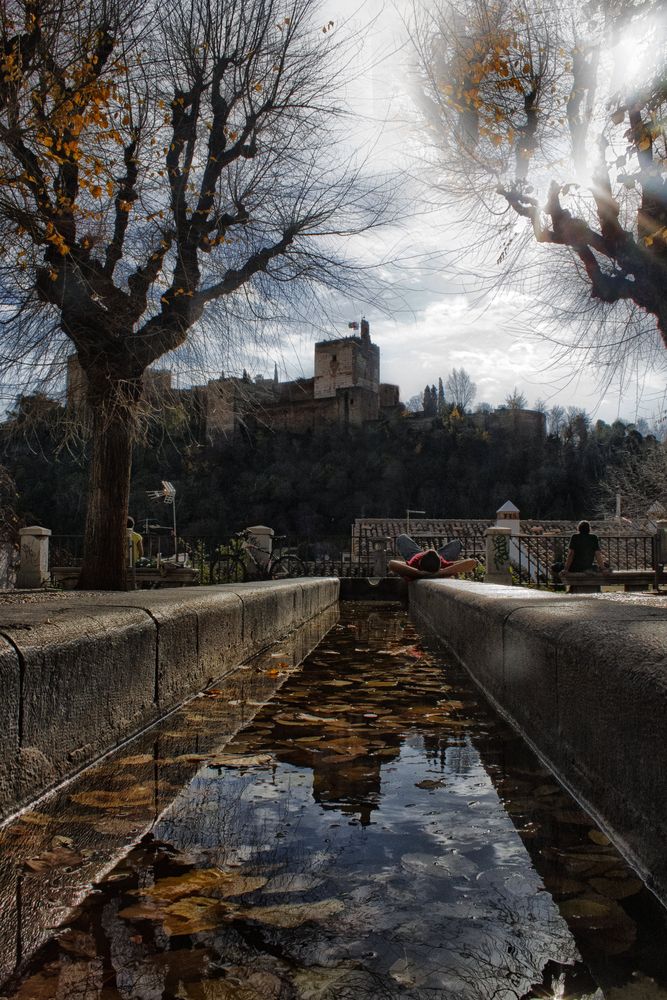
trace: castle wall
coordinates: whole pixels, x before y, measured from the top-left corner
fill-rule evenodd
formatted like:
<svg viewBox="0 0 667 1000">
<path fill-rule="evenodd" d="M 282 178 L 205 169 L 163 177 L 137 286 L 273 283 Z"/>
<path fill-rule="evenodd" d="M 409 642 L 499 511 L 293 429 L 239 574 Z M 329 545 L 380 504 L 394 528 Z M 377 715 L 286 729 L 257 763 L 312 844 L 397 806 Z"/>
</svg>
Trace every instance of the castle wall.
<svg viewBox="0 0 667 1000">
<path fill-rule="evenodd" d="M 379 385 L 379 405 L 381 409 L 392 407 L 396 407 L 400 405 L 400 391 L 399 386 L 391 384 L 383 383 Z"/>
</svg>

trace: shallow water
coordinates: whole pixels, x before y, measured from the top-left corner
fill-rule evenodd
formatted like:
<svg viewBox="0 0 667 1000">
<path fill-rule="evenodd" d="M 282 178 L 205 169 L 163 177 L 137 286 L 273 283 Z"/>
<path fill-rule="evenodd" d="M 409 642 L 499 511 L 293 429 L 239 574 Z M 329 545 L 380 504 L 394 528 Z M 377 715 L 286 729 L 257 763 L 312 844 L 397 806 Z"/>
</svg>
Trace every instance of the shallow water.
<svg viewBox="0 0 667 1000">
<path fill-rule="evenodd" d="M 202 1000 L 272 998 L 440 997 L 461 1000 L 553 997 L 619 1000 L 667 999 L 667 923 L 664 911 L 586 815 L 507 726 L 486 705 L 470 680 L 442 652 L 425 644 L 398 605 L 343 604 L 339 621 L 295 674 L 284 651 L 249 668 L 235 698 L 221 688 L 192 704 L 153 735 L 87 773 L 82 783 L 61 791 L 57 805 L 27 814 L 13 830 L 49 829 L 48 848 L 24 862 L 17 899 L 24 896 L 20 938 L 28 938 L 43 906 L 32 882 L 48 873 L 50 904 L 74 882 L 82 889 L 100 858 L 100 838 L 151 829 L 125 857 L 102 876 L 74 914 L 39 951 L 5 996 L 89 1000 Z M 245 727 L 220 751 L 233 700 L 244 707 Z M 260 706 L 268 679 L 283 671 L 283 685 L 268 704 Z M 71 837 L 55 836 L 46 818 L 66 814 Z"/>
</svg>

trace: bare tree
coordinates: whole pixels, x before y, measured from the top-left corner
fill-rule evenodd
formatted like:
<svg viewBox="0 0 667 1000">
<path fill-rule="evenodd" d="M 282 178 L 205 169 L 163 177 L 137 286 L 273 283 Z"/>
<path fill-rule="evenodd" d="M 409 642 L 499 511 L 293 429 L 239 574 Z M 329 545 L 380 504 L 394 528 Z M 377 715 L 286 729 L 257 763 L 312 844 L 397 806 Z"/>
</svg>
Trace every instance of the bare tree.
<svg viewBox="0 0 667 1000">
<path fill-rule="evenodd" d="M 664 513 L 657 512 L 657 518 L 664 517 L 667 510 L 667 448 L 664 443 L 644 441 L 643 446 L 636 450 L 627 452 L 621 465 L 611 470 L 605 481 L 600 484 L 598 508 L 601 514 L 608 516 L 615 510 L 616 496 L 620 493 L 622 514 L 633 519 L 646 518 L 653 505 L 661 505 Z"/>
<path fill-rule="evenodd" d="M 661 340 L 667 346 L 667 151 L 665 140 L 667 25 L 661 0 L 594 0 L 583 7 L 575 0 L 558 0 L 542 6 L 521 0 L 435 0 L 421 16 L 413 34 L 421 66 L 419 100 L 430 130 L 441 187 L 468 233 L 476 223 L 478 243 L 490 249 L 497 264 L 527 287 L 559 306 L 560 333 L 568 346 L 586 347 L 597 361 L 614 365 L 634 352 L 645 358 Z"/>
<path fill-rule="evenodd" d="M 517 387 L 515 386 L 511 393 L 508 394 L 505 400 L 505 405 L 508 409 L 517 410 L 524 410 L 527 406 L 527 399 L 524 393 L 519 391 Z"/>
<path fill-rule="evenodd" d="M 445 388 L 447 396 L 454 405 L 461 411 L 466 411 L 471 407 L 476 395 L 477 388 L 470 376 L 464 368 L 457 369 L 453 368 L 447 378 L 445 384 Z"/>
<path fill-rule="evenodd" d="M 555 404 L 548 413 L 547 418 L 548 433 L 556 437 L 560 436 L 566 423 L 566 413 L 564 407 Z"/>
<path fill-rule="evenodd" d="M 244 315 L 258 323 L 275 317 L 296 286 L 342 287 L 354 272 L 342 252 L 343 238 L 378 224 L 382 210 L 380 190 L 367 182 L 341 141 L 340 85 L 349 69 L 332 21 L 318 22 L 313 0 L 171 0 L 163 4 L 148 0 L 7 0 L 0 11 L 0 226 L 3 369 L 10 380 L 20 364 L 52 369 L 73 346 L 85 376 L 92 437 L 84 564 L 79 586 L 123 589 L 126 578 L 126 525 L 131 453 L 145 369 L 159 357 L 209 335 L 224 340 L 234 336 Z"/>
</svg>

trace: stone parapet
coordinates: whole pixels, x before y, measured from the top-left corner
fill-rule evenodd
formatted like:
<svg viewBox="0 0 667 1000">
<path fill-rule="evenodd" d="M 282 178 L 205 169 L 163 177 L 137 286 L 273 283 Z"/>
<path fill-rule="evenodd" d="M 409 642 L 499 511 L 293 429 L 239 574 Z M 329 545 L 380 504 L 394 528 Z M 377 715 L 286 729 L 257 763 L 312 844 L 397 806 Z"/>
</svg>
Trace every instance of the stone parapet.
<svg viewBox="0 0 667 1000">
<path fill-rule="evenodd" d="M 4 818 L 154 722 L 272 642 L 306 622 L 338 600 L 338 579 L 314 579 L 123 593 L 78 592 L 22 604 L 19 597 L 0 606 L 0 676 L 3 694 L 0 704 L 0 819 Z"/>
<path fill-rule="evenodd" d="M 658 896 L 667 900 L 667 796 L 664 789 L 667 770 L 667 605 L 655 598 L 628 597 L 558 596 L 549 592 L 445 580 L 423 580 L 411 586 L 411 609 L 447 645 L 504 716 L 525 736 L 548 765 L 602 825 Z"/>
</svg>

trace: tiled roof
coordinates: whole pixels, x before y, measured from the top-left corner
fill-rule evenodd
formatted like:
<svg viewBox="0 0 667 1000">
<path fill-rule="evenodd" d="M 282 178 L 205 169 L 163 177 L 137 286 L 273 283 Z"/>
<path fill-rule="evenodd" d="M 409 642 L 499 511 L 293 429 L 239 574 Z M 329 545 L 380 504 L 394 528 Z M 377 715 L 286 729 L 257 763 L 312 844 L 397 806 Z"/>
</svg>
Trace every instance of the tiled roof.
<svg viewBox="0 0 667 1000">
<path fill-rule="evenodd" d="M 402 533 L 408 533 L 414 537 L 440 537 L 449 539 L 468 534 L 484 534 L 487 527 L 495 525 L 495 518 L 481 519 L 451 518 L 410 518 L 409 529 L 406 518 L 356 518 L 352 528 L 352 536 L 385 537 L 393 538 Z M 548 534 L 569 535 L 576 532 L 578 521 L 568 520 L 550 520 L 520 519 L 521 533 L 539 535 Z M 591 521 L 592 531 L 602 536 L 611 535 L 635 536 L 652 534 L 651 530 L 632 522 L 601 519 Z"/>
</svg>

